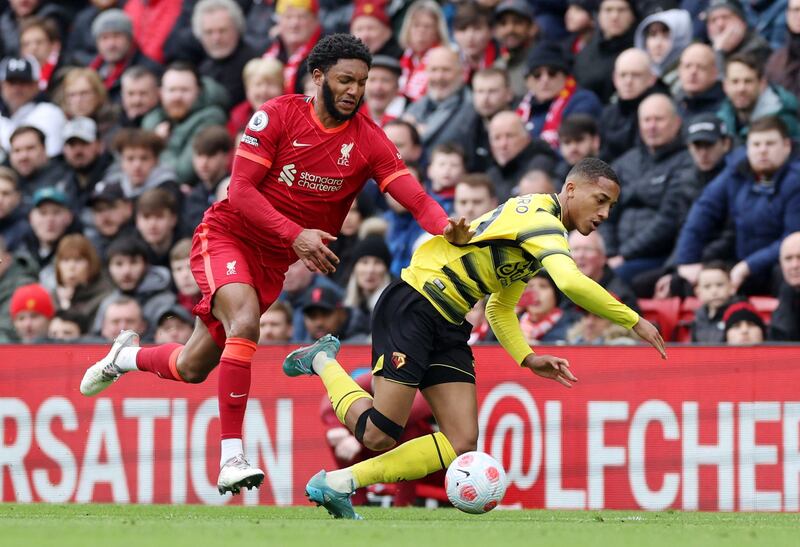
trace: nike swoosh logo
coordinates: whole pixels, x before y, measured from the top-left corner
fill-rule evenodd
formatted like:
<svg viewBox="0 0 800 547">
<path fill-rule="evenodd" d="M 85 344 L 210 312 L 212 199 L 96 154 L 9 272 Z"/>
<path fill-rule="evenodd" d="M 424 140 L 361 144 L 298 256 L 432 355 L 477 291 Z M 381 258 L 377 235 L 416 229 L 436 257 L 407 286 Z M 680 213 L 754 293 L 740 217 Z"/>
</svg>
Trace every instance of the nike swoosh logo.
<svg viewBox="0 0 800 547">
<path fill-rule="evenodd" d="M 295 139 L 292 143 L 293 146 L 298 147 L 307 147 L 312 146 L 311 144 L 301 143 L 299 142 Z"/>
<path fill-rule="evenodd" d="M 248 393 L 236 394 L 232 392 L 230 393 L 230 397 L 234 398 L 238 398 L 245 397 L 247 394 Z"/>
<path fill-rule="evenodd" d="M 462 469 L 459 469 L 457 470 L 465 474 L 466 477 L 468 477 L 472 474 L 470 472 Z"/>
</svg>

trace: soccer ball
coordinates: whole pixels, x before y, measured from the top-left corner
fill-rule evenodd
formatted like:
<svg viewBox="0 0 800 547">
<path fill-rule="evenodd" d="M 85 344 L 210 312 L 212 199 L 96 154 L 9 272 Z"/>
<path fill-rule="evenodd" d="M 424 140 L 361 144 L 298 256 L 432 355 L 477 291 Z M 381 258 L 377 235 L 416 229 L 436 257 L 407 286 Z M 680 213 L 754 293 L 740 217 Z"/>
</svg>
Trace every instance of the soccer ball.
<svg viewBox="0 0 800 547">
<path fill-rule="evenodd" d="M 446 473 L 445 480 L 445 489 L 448 497 L 453 506 L 464 512 L 474 514 L 483 514 L 495 508 L 502 500 L 507 487 L 506 474 L 501 464 L 491 456 L 483 452 L 472 451 L 462 454 L 451 463 Z"/>
</svg>

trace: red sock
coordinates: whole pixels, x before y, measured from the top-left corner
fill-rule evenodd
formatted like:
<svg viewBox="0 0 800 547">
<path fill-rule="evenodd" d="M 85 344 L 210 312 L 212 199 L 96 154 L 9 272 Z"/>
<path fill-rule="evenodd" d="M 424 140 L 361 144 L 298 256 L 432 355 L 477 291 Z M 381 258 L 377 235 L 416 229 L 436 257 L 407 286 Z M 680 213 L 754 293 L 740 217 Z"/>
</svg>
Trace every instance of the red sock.
<svg viewBox="0 0 800 547">
<path fill-rule="evenodd" d="M 251 378 L 251 362 L 257 346 L 255 342 L 241 338 L 227 338 L 220 362 L 220 373 L 218 387 L 219 412 L 221 428 L 221 439 L 242 438 L 242 426 L 249 393 Z"/>
<path fill-rule="evenodd" d="M 169 380 L 184 381 L 178 372 L 177 367 L 177 360 L 180 353 L 184 346 L 176 343 L 168 343 L 159 346 L 148 348 L 142 348 L 136 355 L 136 365 L 140 370 L 150 372 L 157 375 L 161 378 Z"/>
</svg>

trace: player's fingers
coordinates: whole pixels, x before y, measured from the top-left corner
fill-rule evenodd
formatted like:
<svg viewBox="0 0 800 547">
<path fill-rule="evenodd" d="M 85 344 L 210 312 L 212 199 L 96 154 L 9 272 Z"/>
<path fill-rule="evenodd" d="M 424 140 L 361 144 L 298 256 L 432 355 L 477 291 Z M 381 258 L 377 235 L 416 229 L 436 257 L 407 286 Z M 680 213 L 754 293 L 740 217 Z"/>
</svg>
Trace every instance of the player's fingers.
<svg viewBox="0 0 800 547">
<path fill-rule="evenodd" d="M 572 388 L 572 385 L 567 379 L 560 375 L 554 376 L 554 380 L 568 388 Z"/>
<path fill-rule="evenodd" d="M 320 271 L 319 270 L 311 259 L 307 258 L 302 258 L 303 263 L 308 270 L 313 273 L 317 273 Z"/>
<path fill-rule="evenodd" d="M 332 262 L 337 265 L 340 261 L 338 257 L 332 250 L 327 247 L 323 246 L 321 249 L 322 253 Z"/>
<path fill-rule="evenodd" d="M 331 273 L 335 271 L 338 260 L 334 254 L 332 259 L 325 251 L 331 252 L 326 247 L 322 247 L 315 255 L 324 272 Z"/>
<path fill-rule="evenodd" d="M 325 240 L 332 241 L 336 241 L 337 237 L 333 236 L 330 234 L 322 230 L 318 230 L 318 232 L 321 238 Z"/>
<path fill-rule="evenodd" d="M 573 375 L 568 366 L 569 365 L 561 365 L 559 368 L 560 374 L 565 377 L 572 381 L 577 381 L 577 378 Z"/>
</svg>

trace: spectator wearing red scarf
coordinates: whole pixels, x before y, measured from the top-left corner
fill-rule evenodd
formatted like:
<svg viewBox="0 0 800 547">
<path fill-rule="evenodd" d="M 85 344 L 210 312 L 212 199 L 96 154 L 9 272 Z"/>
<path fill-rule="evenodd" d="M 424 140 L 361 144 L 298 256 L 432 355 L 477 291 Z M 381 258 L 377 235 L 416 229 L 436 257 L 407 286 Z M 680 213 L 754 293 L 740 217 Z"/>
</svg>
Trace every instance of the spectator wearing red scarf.
<svg viewBox="0 0 800 547">
<path fill-rule="evenodd" d="M 317 0 L 278 0 L 276 7 L 278 22 L 275 27 L 277 34 L 274 42 L 263 55 L 266 58 L 276 58 L 284 64 L 284 92 L 288 94 L 293 93 L 303 93 L 303 78 L 307 71 L 307 58 L 314 46 L 322 36 L 322 28 L 318 19 L 319 7 Z"/>
</svg>

